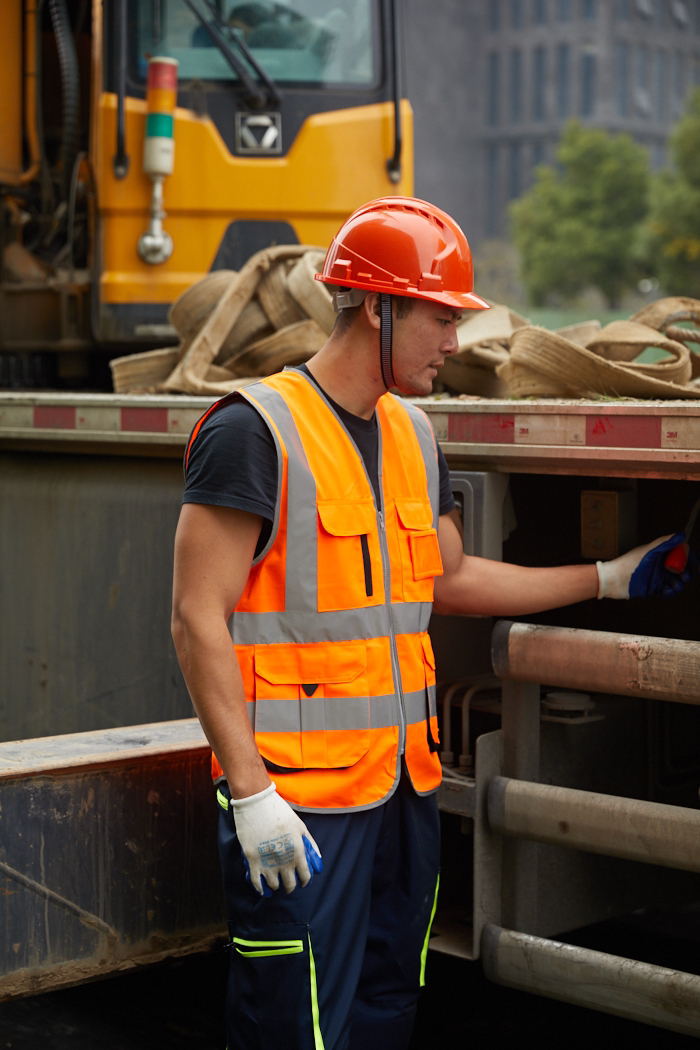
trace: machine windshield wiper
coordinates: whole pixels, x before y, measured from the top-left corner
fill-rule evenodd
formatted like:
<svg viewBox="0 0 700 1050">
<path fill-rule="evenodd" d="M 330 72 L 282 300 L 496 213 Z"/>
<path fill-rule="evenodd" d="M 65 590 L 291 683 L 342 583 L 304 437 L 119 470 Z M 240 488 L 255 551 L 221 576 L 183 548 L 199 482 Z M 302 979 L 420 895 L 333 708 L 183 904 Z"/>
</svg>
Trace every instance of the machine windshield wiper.
<svg viewBox="0 0 700 1050">
<path fill-rule="evenodd" d="M 243 87 L 246 99 L 252 108 L 260 109 L 268 105 L 279 105 L 280 97 L 277 87 L 274 82 L 256 60 L 244 40 L 235 33 L 230 33 L 228 28 L 221 20 L 211 0 L 202 0 L 206 9 L 206 14 L 202 13 L 193 0 L 185 0 L 185 3 L 208 33 L 216 46 L 220 51 L 231 68 L 239 78 Z M 244 63 L 248 64 L 258 78 L 257 84 Z M 241 60 L 241 54 L 246 62 Z"/>
</svg>

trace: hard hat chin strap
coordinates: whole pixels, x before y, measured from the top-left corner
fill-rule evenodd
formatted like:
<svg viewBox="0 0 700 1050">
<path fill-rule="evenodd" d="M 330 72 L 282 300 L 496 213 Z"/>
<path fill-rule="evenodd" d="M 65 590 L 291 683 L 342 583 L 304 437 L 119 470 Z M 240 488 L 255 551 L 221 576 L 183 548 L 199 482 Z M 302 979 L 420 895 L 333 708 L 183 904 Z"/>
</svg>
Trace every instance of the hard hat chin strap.
<svg viewBox="0 0 700 1050">
<path fill-rule="evenodd" d="M 380 304 L 380 361 L 382 378 L 387 390 L 396 386 L 392 365 L 392 322 L 391 299 L 390 295 L 380 294 L 379 298 Z"/>
</svg>

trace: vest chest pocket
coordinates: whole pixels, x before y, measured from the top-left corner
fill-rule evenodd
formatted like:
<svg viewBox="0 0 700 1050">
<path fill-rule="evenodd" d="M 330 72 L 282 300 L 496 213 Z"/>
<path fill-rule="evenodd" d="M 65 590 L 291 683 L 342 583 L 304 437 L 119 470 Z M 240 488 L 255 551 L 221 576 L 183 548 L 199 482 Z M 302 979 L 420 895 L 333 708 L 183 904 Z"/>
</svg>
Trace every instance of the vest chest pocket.
<svg viewBox="0 0 700 1050">
<path fill-rule="evenodd" d="M 404 600 L 428 601 L 432 599 L 433 589 L 432 582 L 435 576 L 442 575 L 443 569 L 437 533 L 432 526 L 432 509 L 427 501 L 415 499 L 397 499 L 395 503 L 397 522 L 397 533 L 401 559 Z"/>
<path fill-rule="evenodd" d="M 353 641 L 328 645 L 275 645 L 257 646 L 255 652 L 255 735 L 259 750 L 266 761 L 281 771 L 321 768 L 341 768 L 353 765 L 365 755 L 370 746 L 370 707 L 366 643 Z"/>
<path fill-rule="evenodd" d="M 318 500 L 317 506 L 319 525 L 317 541 L 317 572 L 318 611 L 329 611 L 373 605 L 383 601 L 383 585 L 375 508 L 371 499 L 351 500 Z"/>
</svg>

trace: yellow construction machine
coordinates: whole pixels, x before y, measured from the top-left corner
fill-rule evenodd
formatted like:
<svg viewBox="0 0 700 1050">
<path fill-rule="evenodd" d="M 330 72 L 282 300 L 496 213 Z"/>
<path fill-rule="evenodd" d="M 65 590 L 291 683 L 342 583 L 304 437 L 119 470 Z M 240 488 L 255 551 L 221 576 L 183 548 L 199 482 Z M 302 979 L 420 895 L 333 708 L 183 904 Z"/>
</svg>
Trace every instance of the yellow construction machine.
<svg viewBox="0 0 700 1050">
<path fill-rule="evenodd" d="M 272 244 L 326 244 L 344 217 L 363 201 L 383 194 L 412 192 L 412 130 L 410 105 L 400 97 L 396 0 L 258 0 L 2 0 L 0 19 L 5 58 L 0 69 L 0 180 L 2 275 L 0 282 L 0 388 L 96 386 L 105 380 L 109 356 L 168 344 L 174 335 L 168 324 L 168 307 L 184 290 L 212 269 L 238 269 L 253 253 Z"/>
</svg>

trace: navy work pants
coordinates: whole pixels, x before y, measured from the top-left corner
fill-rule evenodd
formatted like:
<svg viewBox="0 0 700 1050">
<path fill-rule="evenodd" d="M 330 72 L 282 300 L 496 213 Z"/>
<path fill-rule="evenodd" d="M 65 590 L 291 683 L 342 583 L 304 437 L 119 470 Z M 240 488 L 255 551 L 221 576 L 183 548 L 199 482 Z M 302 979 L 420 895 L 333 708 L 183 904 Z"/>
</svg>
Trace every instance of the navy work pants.
<svg viewBox="0 0 700 1050">
<path fill-rule="evenodd" d="M 404 773 L 395 795 L 376 809 L 346 814 L 301 814 L 323 855 L 324 871 L 288 895 L 281 889 L 266 898 L 257 894 L 247 880 L 230 810 L 221 810 L 219 842 L 231 943 L 226 1023 L 229 1050 L 407 1050 L 411 1037 L 437 889 L 439 858 L 439 821 L 436 796 L 417 796 Z"/>
</svg>

